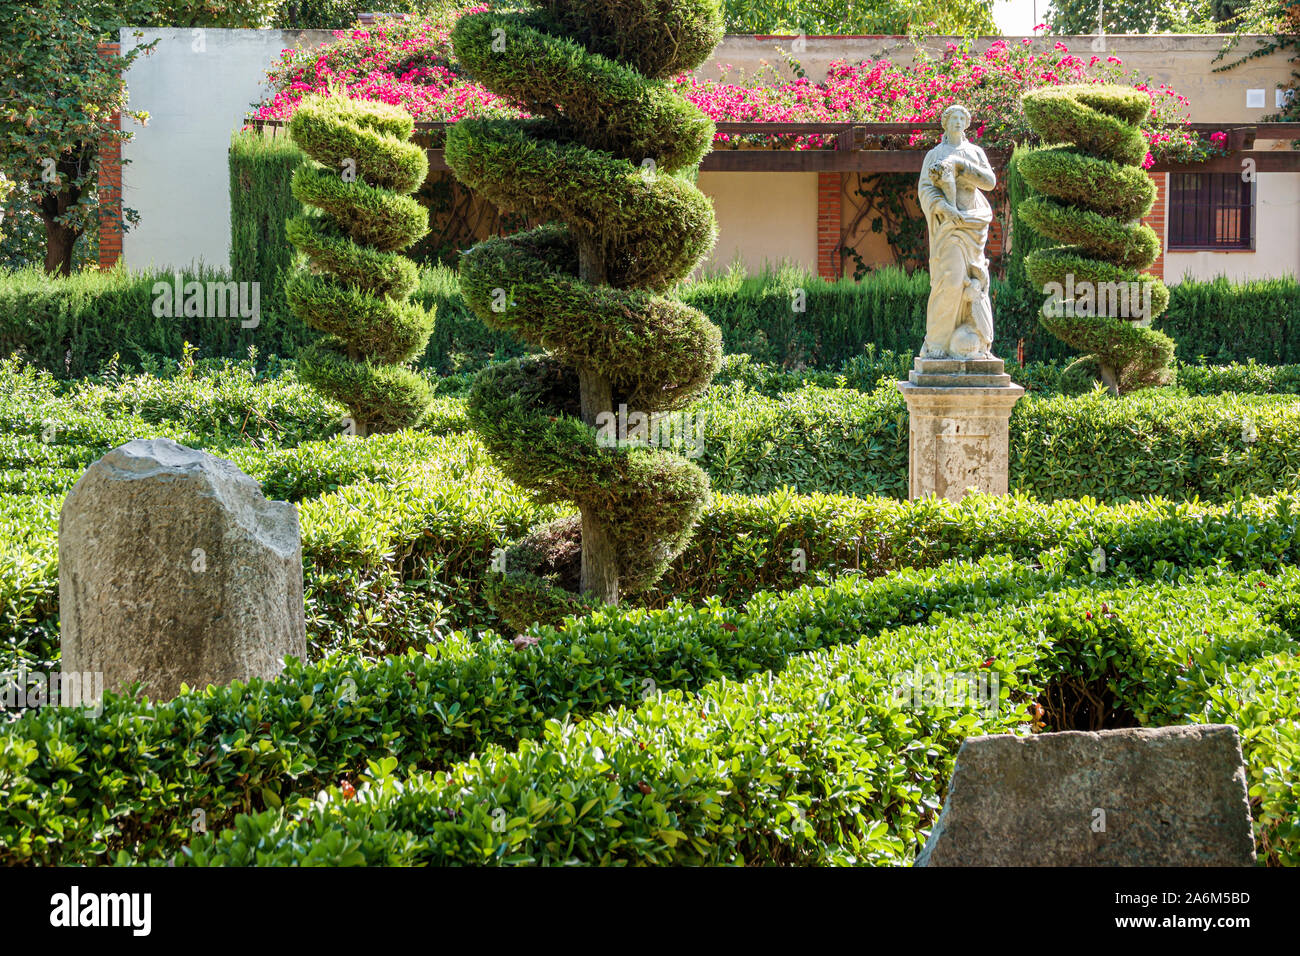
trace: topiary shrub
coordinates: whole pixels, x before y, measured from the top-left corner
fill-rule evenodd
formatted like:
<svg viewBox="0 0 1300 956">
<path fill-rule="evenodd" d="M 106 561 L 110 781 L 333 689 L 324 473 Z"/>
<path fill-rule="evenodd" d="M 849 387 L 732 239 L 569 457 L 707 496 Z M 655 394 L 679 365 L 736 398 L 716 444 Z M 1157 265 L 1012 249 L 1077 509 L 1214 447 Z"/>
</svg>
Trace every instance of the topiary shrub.
<svg viewBox="0 0 1300 956">
<path fill-rule="evenodd" d="M 446 160 L 460 180 L 498 206 L 550 224 L 479 244 L 461 258 L 461 287 L 467 305 L 486 323 L 547 351 L 487 369 L 475 380 L 468 418 L 505 474 L 546 501 L 573 500 L 582 518 L 542 527 L 506 555 L 505 574 L 494 582 L 494 602 L 502 618 L 519 629 L 536 620 L 551 620 L 650 586 L 685 546 L 710 492 L 705 472 L 684 457 L 660 449 L 644 436 L 610 440 L 609 423 L 681 410 L 707 387 L 721 360 L 721 335 L 704 314 L 667 295 L 707 254 L 717 235 L 709 200 L 689 180 L 713 141 L 713 124 L 665 81 L 703 62 L 723 35 L 717 0 L 551 0 L 529 11 L 480 13 L 460 19 L 452 35 L 456 56 L 476 80 L 539 118 L 528 120 L 461 120 L 447 133 Z"/>
<path fill-rule="evenodd" d="M 1151 108 L 1146 93 L 1121 86 L 1064 86 L 1027 92 L 1022 98 L 1027 119 L 1045 143 L 1063 144 L 1035 149 L 1018 156 L 1018 172 L 1036 193 L 1019 205 L 1019 218 L 1043 236 L 1069 244 L 1030 252 L 1023 265 L 1030 281 L 1050 296 L 1041 313 L 1042 324 L 1065 343 L 1088 354 L 1076 363 L 1075 371 L 1095 372 L 1115 394 L 1170 381 L 1174 341 L 1148 325 L 1168 307 L 1169 291 L 1156 276 L 1139 272 L 1152 264 L 1161 252 L 1156 232 L 1139 221 L 1153 206 L 1157 187 L 1142 167 L 1148 149 L 1139 125 Z"/>
<path fill-rule="evenodd" d="M 290 218 L 285 235 L 310 261 L 312 270 L 294 275 L 286 285 L 286 295 L 294 314 L 328 336 L 299 354 L 299 377 L 349 409 L 358 436 L 417 426 L 434 397 L 430 384 L 403 364 L 423 354 L 433 327 L 434 313 L 407 301 L 419 283 L 417 266 L 397 253 L 427 233 L 427 211 L 410 196 L 428 176 L 427 156 L 421 148 L 409 142 L 414 120 L 401 108 L 337 97 L 306 98 L 288 127 L 295 142 L 315 163 L 298 168 L 291 183 L 294 197 L 323 213 Z"/>
</svg>

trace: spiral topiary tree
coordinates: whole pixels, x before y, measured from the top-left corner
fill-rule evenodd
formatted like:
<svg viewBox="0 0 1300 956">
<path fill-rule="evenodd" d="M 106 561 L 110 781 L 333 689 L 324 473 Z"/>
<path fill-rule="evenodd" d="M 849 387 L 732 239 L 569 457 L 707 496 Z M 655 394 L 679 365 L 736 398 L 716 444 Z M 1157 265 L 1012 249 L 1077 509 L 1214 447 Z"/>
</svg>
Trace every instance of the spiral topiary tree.
<svg viewBox="0 0 1300 956">
<path fill-rule="evenodd" d="M 1139 126 L 1152 107 L 1146 93 L 1121 86 L 1063 86 L 1026 92 L 1021 98 L 1028 121 L 1047 145 L 1018 156 L 1019 173 L 1035 193 L 1019 205 L 1020 218 L 1044 237 L 1068 244 L 1030 252 L 1023 266 L 1031 283 L 1051 295 L 1040 317 L 1045 327 L 1067 344 L 1088 354 L 1072 368 L 1096 374 L 1116 394 L 1167 382 L 1172 376 L 1173 340 L 1148 326 L 1168 308 L 1169 290 L 1157 277 L 1142 272 L 1158 258 L 1161 243 L 1153 230 L 1139 221 L 1155 203 L 1156 185 L 1141 166 L 1148 149 Z"/>
<path fill-rule="evenodd" d="M 287 238 L 307 257 L 312 269 L 295 274 L 285 285 L 291 310 L 310 326 L 328 335 L 298 355 L 301 378 L 348 409 L 357 435 L 394 431 L 420 423 L 434 395 L 428 382 L 403 364 L 423 353 L 433 328 L 434 313 L 407 301 L 420 282 L 415 263 L 397 253 L 428 233 L 427 211 L 411 196 L 428 175 L 426 151 L 409 141 L 414 120 L 401 108 L 337 96 L 304 98 L 288 127 L 295 142 L 315 162 L 301 167 L 293 174 L 292 193 L 301 203 L 321 211 L 293 218 L 286 223 Z"/>
<path fill-rule="evenodd" d="M 599 429 L 642 413 L 654 421 L 683 408 L 706 388 L 721 362 L 721 335 L 705 316 L 667 294 L 711 249 L 717 234 L 711 203 L 690 181 L 713 139 L 714 127 L 704 114 L 673 91 L 666 79 L 703 63 L 722 36 L 722 20 L 716 0 L 547 0 L 521 12 L 486 12 L 461 18 L 451 37 L 458 60 L 478 81 L 537 117 L 529 120 L 460 120 L 447 134 L 446 161 L 461 181 L 499 206 L 549 224 L 479 244 L 464 255 L 460 267 L 462 295 L 481 320 L 546 350 L 538 355 L 488 368 L 475 379 L 468 418 L 505 474 L 546 501 L 573 501 L 581 515 L 536 529 L 505 553 L 504 573 L 489 580 L 489 596 L 502 619 L 518 629 L 619 599 L 653 584 L 685 546 L 710 492 L 707 477 L 698 466 L 641 435 L 610 443 Z"/>
</svg>

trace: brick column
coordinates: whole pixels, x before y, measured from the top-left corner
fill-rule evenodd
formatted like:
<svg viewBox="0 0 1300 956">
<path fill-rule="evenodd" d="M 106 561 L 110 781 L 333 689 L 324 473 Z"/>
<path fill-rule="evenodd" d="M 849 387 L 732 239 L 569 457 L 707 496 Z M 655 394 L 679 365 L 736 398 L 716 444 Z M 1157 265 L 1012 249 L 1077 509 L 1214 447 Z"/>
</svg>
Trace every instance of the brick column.
<svg viewBox="0 0 1300 956">
<path fill-rule="evenodd" d="M 1143 223 L 1151 227 L 1156 233 L 1160 241 L 1160 254 L 1148 271 L 1153 275 L 1163 280 L 1165 276 L 1165 264 L 1164 253 L 1167 243 L 1167 233 L 1166 218 L 1168 195 L 1168 173 L 1154 173 L 1152 177 L 1157 187 L 1157 198 L 1151 210 L 1143 220 Z"/>
<path fill-rule="evenodd" d="M 1006 233 L 1004 222 L 1009 222 L 1010 213 L 1009 204 L 1003 202 L 993 206 L 993 217 L 991 222 L 984 255 L 990 260 L 990 268 L 1005 271 L 1005 263 L 1004 259 L 1006 251 L 1005 245 Z"/>
<path fill-rule="evenodd" d="M 105 136 L 100 139 L 98 154 L 98 201 L 99 235 L 98 257 L 100 269 L 111 269 L 122 257 L 122 187 L 121 142 L 110 136 Z M 120 52 L 120 43 L 101 43 L 98 47 L 100 54 L 107 56 L 117 56 Z M 114 128 L 121 130 L 121 115 L 115 112 L 111 121 Z"/>
<path fill-rule="evenodd" d="M 820 172 L 818 176 L 818 216 L 817 221 L 818 257 L 817 270 L 820 277 L 833 282 L 841 276 L 841 257 L 838 252 L 842 227 L 842 174 L 838 172 Z"/>
</svg>

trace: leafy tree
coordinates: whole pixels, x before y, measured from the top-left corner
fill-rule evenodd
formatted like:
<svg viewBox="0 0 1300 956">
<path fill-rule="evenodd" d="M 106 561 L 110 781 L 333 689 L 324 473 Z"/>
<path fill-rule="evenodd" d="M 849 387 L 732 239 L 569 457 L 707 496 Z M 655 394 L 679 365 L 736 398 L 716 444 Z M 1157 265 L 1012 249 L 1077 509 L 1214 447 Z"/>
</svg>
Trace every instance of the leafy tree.
<svg viewBox="0 0 1300 956">
<path fill-rule="evenodd" d="M 1065 343 L 1088 354 L 1078 362 L 1076 371 L 1095 371 L 1115 395 L 1168 381 L 1174 346 L 1170 337 L 1146 326 L 1168 308 L 1169 291 L 1157 277 L 1142 273 L 1160 254 L 1160 240 L 1152 228 L 1137 221 L 1151 209 L 1156 197 L 1156 185 L 1142 167 L 1148 148 L 1139 125 L 1151 109 L 1148 93 L 1121 86 L 1065 86 L 1028 91 L 1022 98 L 1026 116 L 1045 144 L 1055 143 L 1017 154 L 1017 172 L 1035 193 L 1018 205 L 1019 218 L 1041 236 L 1068 244 L 1032 251 L 1023 262 L 1026 275 L 1042 292 L 1052 292 L 1040 318 L 1044 326 Z"/>
<path fill-rule="evenodd" d="M 143 121 L 147 113 L 127 110 L 123 70 L 150 47 L 138 47 L 121 56 L 102 56 L 96 45 L 116 37 L 117 26 L 143 3 L 86 3 L 69 10 L 62 0 L 23 0 L 0 3 L 0 18 L 5 24 L 0 40 L 0 165 L 24 190 L 38 209 L 46 231 L 45 271 L 52 273 L 70 274 L 74 244 L 95 213 L 98 153 L 101 138 L 125 140 L 130 134 L 117 130 L 111 120 L 116 111 Z"/>
<path fill-rule="evenodd" d="M 396 253 L 428 233 L 427 211 L 411 196 L 428 176 L 426 151 L 409 141 L 414 124 L 410 114 L 398 107 L 331 96 L 304 99 L 290 124 L 291 138 L 315 163 L 299 167 L 291 180 L 294 198 L 323 213 L 296 217 L 286 223 L 286 237 L 309 258 L 314 270 L 295 275 L 285 286 L 290 307 L 300 319 L 329 336 L 298 355 L 301 378 L 349 409 L 357 436 L 394 431 L 420 424 L 433 398 L 430 384 L 403 364 L 422 354 L 432 331 L 434 315 L 407 300 L 420 283 L 416 263 Z"/>
<path fill-rule="evenodd" d="M 492 581 L 496 613 L 518 629 L 619 598 L 653 584 L 685 546 L 710 492 L 705 472 L 650 433 L 707 388 L 721 361 L 721 334 L 706 316 L 669 295 L 711 249 L 717 229 L 710 201 L 690 182 L 713 140 L 714 125 L 666 81 L 706 60 L 723 34 L 718 0 L 544 0 L 528 11 L 477 14 L 460 19 L 451 38 L 461 66 L 491 90 L 524 106 L 537 120 L 462 119 L 448 133 L 445 157 L 459 179 L 495 204 L 550 224 L 476 245 L 461 258 L 461 294 L 480 319 L 548 351 L 487 369 L 477 378 L 469 404 L 469 419 L 506 475 L 547 501 L 575 501 L 581 516 L 539 528 L 505 554 L 505 575 Z"/>
<path fill-rule="evenodd" d="M 93 224 L 97 212 L 99 152 L 101 140 L 129 140 L 130 129 L 118 130 L 112 119 L 117 112 L 125 119 L 146 120 L 147 112 L 127 109 L 124 72 L 135 59 L 151 50 L 154 44 L 137 47 L 120 55 L 101 55 L 97 44 L 117 41 L 119 28 L 134 26 L 261 26 L 281 0 L 85 0 L 70 4 L 65 0 L 0 0 L 0 155 L 0 166 L 17 182 L 38 211 L 45 227 L 45 271 L 65 275 L 71 273 L 75 242 Z"/>
<path fill-rule="evenodd" d="M 1052 0 L 1051 8 L 1045 19 L 1050 33 L 1061 35 L 1128 34 L 1183 32 L 1206 28 L 1217 10 L 1233 0 Z"/>
<path fill-rule="evenodd" d="M 723 0 L 726 31 L 733 33 L 877 34 L 904 35 L 917 32 L 960 35 L 998 33 L 992 14 L 992 0 L 848 0 Z"/>
</svg>

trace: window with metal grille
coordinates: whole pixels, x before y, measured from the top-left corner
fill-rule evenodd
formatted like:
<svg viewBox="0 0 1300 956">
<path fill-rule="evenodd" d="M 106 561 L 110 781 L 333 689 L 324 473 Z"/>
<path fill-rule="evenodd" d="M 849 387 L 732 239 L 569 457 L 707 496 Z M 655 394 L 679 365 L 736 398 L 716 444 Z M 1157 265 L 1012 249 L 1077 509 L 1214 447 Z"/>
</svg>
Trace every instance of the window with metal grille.
<svg viewBox="0 0 1300 956">
<path fill-rule="evenodd" d="M 1254 226 L 1255 184 L 1236 173 L 1171 173 L 1169 179 L 1168 250 L 1254 250 Z"/>
</svg>

